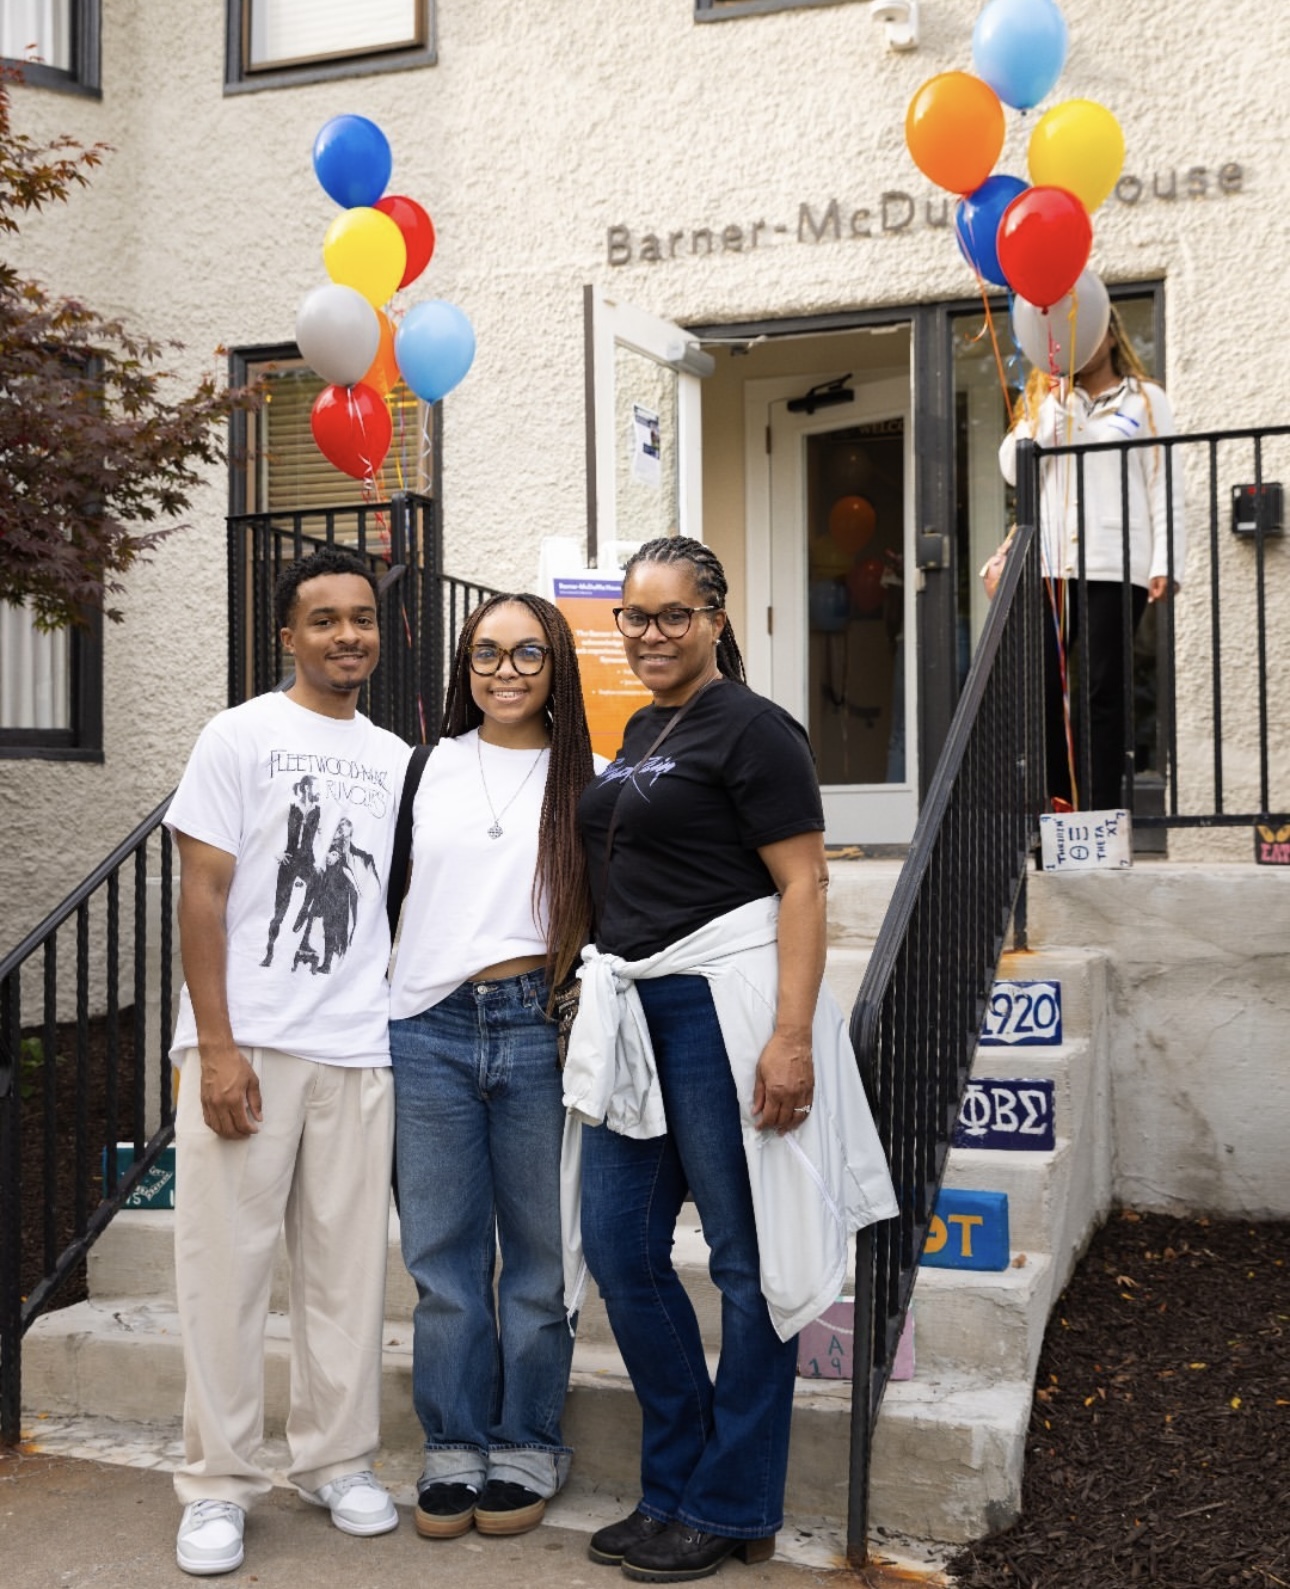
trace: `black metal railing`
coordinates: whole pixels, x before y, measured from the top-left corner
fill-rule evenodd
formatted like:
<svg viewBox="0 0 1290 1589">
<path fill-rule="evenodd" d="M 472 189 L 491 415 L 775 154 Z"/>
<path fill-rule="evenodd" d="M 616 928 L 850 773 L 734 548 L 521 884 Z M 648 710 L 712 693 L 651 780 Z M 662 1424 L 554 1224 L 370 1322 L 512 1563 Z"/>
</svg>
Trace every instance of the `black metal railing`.
<svg viewBox="0 0 1290 1589">
<path fill-rule="evenodd" d="M 1032 526 L 1022 526 L 1010 554 L 900 876 L 853 1009 L 850 1032 L 898 1193 L 900 1215 L 860 1233 L 857 1250 L 848 1559 L 857 1567 L 866 1562 L 871 1438 L 905 1316 L 1000 953 L 1010 927 L 1024 937 L 1024 880 L 1043 799 L 1039 546 Z"/>
<path fill-rule="evenodd" d="M 174 1021 L 173 846 L 163 820 L 169 796 L 49 917 L 0 962 L 0 1359 L 0 1443 L 13 1444 L 20 1438 L 22 1338 L 84 1263 L 90 1247 L 148 1173 L 173 1137 L 173 1098 L 168 1054 Z M 329 544 L 343 546 L 369 561 L 381 584 L 382 660 L 359 705 L 373 720 L 413 742 L 437 738 L 449 668 L 463 619 L 492 589 L 442 573 L 435 504 L 405 493 L 381 504 L 229 518 L 229 705 L 278 686 L 287 670 L 272 610 L 273 587 L 285 564 Z M 116 1144 L 129 1140 L 135 1155 L 129 1169 L 118 1171 Z M 92 1096 L 102 1104 L 94 1120 L 87 1105 Z M 35 1231 L 31 1208 L 42 1211 Z"/>
<path fill-rule="evenodd" d="M 1060 596 L 1076 635 L 1090 634 L 1087 574 L 1089 471 L 1100 455 L 1111 455 L 1118 485 L 1119 567 L 1130 568 L 1130 477 L 1140 470 L 1144 448 L 1170 528 L 1185 521 L 1188 529 L 1187 582 L 1174 598 L 1151 604 L 1145 623 L 1135 625 L 1128 578 L 1122 579 L 1118 642 L 1121 652 L 1123 742 L 1119 747 L 1118 804 L 1132 812 L 1135 828 L 1205 828 L 1247 826 L 1290 807 L 1290 775 L 1271 753 L 1268 728 L 1276 692 L 1271 665 L 1284 642 L 1271 628 L 1266 581 L 1283 531 L 1282 476 L 1290 464 L 1290 425 L 1140 438 L 1132 441 L 1045 447 L 1022 441 L 1017 448 L 1018 522 L 1036 522 L 1042 546 L 1049 543 L 1044 513 L 1075 514 L 1077 574 Z M 1092 805 L 1094 759 L 1091 670 L 1076 644 L 1070 698 L 1077 805 Z M 1061 492 L 1045 492 L 1040 484 L 1050 467 L 1060 468 Z M 1169 535 L 1168 579 L 1184 575 Z M 1054 585 L 1046 579 L 1045 624 L 1051 629 Z M 1058 577 L 1064 570 L 1045 567 L 1044 574 Z"/>
<path fill-rule="evenodd" d="M 172 843 L 162 823 L 168 798 L 39 926 L 0 961 L 0 1189 L 4 1212 L 0 1225 L 0 1443 L 12 1445 L 20 1438 L 22 1338 L 79 1269 L 95 1240 L 149 1171 L 174 1134 L 169 1052 L 172 1027 Z M 116 1145 L 129 1141 L 134 1161 L 119 1173 Z"/>
<path fill-rule="evenodd" d="M 229 598 L 229 705 L 275 688 L 289 669 L 273 614 L 273 590 L 285 565 L 330 544 L 346 548 L 367 561 L 381 582 L 382 662 L 360 696 L 360 711 L 413 744 L 437 738 L 447 678 L 462 619 L 492 588 L 443 573 L 440 520 L 434 499 L 399 492 L 385 502 L 343 507 L 233 515 L 228 520 Z"/>
</svg>

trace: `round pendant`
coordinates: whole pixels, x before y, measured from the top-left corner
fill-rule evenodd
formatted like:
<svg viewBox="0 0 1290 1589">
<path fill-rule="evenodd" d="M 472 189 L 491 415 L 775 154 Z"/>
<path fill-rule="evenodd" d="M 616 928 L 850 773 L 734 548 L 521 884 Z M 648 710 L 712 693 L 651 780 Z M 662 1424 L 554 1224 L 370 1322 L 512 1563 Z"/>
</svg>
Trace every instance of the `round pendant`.
<svg viewBox="0 0 1290 1589">
<path fill-rule="evenodd" d="M 495 821 L 491 827 L 487 830 L 490 837 L 496 839 L 502 836 L 503 831 L 499 823 Z"/>
</svg>

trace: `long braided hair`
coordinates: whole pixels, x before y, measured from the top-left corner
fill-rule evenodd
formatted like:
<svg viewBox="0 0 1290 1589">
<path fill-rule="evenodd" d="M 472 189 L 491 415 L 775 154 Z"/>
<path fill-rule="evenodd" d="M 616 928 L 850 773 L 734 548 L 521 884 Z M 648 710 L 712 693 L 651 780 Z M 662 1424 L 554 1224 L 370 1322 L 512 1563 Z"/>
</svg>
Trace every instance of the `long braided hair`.
<svg viewBox="0 0 1290 1589">
<path fill-rule="evenodd" d="M 690 563 L 698 592 L 722 611 L 726 610 L 728 587 L 723 566 L 709 547 L 691 537 L 663 536 L 646 542 L 639 547 L 624 567 L 624 585 L 633 568 L 642 563 L 667 564 Z M 725 625 L 716 647 L 716 662 L 721 675 L 739 682 L 746 682 L 743 659 L 727 612 Z"/>
<path fill-rule="evenodd" d="M 552 688 L 544 711 L 550 736 L 550 757 L 539 826 L 538 854 L 532 896 L 535 915 L 547 911 L 547 978 L 552 991 L 567 978 L 590 935 L 592 909 L 585 858 L 576 818 L 577 800 L 595 772 L 581 688 L 579 667 L 573 637 L 566 619 L 551 602 L 530 593 L 501 593 L 488 598 L 468 616 L 459 635 L 447 692 L 441 730 L 442 737 L 455 737 L 481 725 L 484 715 L 471 693 L 469 652 L 482 621 L 497 608 L 510 603 L 525 606 L 541 627 L 551 648 Z"/>
</svg>

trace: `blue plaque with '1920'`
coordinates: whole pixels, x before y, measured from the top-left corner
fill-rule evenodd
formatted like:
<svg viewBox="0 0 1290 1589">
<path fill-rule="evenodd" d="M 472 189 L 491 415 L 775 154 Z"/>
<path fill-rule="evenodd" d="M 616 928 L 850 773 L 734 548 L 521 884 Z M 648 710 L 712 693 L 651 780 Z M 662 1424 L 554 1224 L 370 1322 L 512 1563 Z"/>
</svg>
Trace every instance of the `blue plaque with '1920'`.
<svg viewBox="0 0 1290 1589">
<path fill-rule="evenodd" d="M 952 1143 L 957 1148 L 1051 1151 L 1055 1145 L 1054 1106 L 1054 1085 L 1051 1079 L 1034 1080 L 981 1078 L 968 1082 Z"/>
<path fill-rule="evenodd" d="M 1060 982 L 1048 980 L 999 980 L 993 984 L 979 1039 L 981 1046 L 1059 1046 L 1062 1041 L 1062 1003 Z"/>
</svg>

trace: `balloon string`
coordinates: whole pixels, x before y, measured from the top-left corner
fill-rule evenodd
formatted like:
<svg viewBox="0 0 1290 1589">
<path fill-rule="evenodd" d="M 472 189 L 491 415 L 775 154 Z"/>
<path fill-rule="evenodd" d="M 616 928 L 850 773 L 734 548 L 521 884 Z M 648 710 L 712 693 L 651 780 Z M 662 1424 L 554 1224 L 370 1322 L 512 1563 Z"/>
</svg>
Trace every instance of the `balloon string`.
<svg viewBox="0 0 1290 1589">
<path fill-rule="evenodd" d="M 1063 712 L 1063 725 L 1068 773 L 1070 782 L 1072 809 L 1080 809 L 1077 784 L 1068 665 L 1068 654 L 1065 642 L 1068 581 L 1050 576 L 1045 579 L 1050 611 L 1053 620 Z"/>
<path fill-rule="evenodd" d="M 971 340 L 974 345 L 988 330 L 990 338 L 1001 389 L 1005 409 L 1010 415 L 1011 409 L 1006 374 L 993 319 L 986 281 L 977 268 L 973 259 L 972 266 L 982 300 L 984 316 L 984 324 L 981 331 Z M 961 197 L 957 202 L 956 208 L 961 207 L 964 201 Z"/>
</svg>

